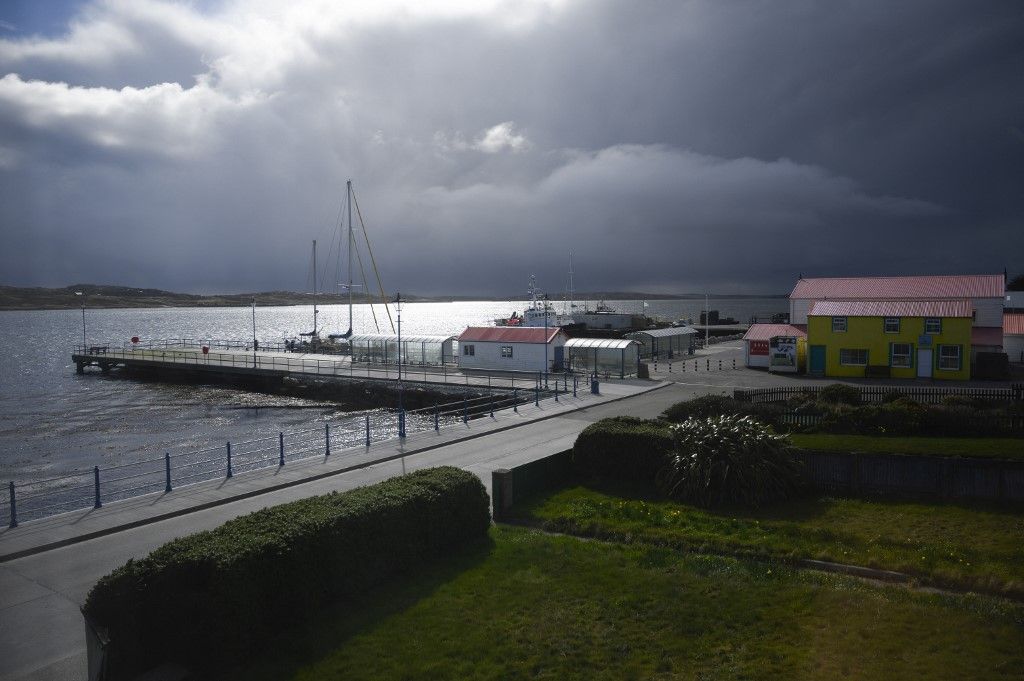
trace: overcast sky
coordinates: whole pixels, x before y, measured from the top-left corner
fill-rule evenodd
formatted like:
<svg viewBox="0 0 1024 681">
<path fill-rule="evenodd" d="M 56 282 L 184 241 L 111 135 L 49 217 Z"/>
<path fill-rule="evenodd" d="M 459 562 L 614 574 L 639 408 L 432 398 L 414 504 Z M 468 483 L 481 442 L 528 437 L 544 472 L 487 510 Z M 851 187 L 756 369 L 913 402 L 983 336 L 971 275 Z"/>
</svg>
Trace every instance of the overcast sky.
<svg viewBox="0 0 1024 681">
<path fill-rule="evenodd" d="M 15 285 L 123 284 L 195 292 L 304 289 L 309 278 L 310 241 L 318 238 L 327 261 L 347 178 L 353 181 L 386 289 L 413 293 L 496 294 L 524 291 L 530 273 L 553 295 L 563 290 L 571 250 L 578 289 L 671 292 L 787 292 L 799 276 L 1024 272 L 1024 3 L 1019 0 L 693 1 L 322 1 L 238 0 L 190 3 L 137 0 L 26 2 L 0 3 L 0 283 Z"/>
</svg>

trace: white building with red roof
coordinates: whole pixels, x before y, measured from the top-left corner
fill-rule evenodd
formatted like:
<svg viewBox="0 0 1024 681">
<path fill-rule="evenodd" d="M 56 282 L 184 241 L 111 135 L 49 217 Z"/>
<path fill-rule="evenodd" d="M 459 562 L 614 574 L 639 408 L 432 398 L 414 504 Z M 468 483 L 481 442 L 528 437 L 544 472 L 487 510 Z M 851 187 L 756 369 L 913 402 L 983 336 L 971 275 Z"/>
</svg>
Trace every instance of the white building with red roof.
<svg viewBox="0 0 1024 681">
<path fill-rule="evenodd" d="M 560 370 L 564 360 L 564 347 L 568 337 L 559 327 L 469 327 L 458 337 L 459 347 L 459 363 L 461 368 L 491 371 L 522 371 L 539 372 Z"/>
</svg>

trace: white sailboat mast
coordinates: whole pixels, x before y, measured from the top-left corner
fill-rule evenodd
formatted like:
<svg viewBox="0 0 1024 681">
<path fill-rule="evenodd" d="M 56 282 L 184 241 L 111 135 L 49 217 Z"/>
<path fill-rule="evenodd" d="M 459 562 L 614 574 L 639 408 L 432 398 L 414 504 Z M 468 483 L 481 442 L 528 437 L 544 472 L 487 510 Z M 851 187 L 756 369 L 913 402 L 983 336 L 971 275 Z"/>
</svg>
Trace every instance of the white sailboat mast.
<svg viewBox="0 0 1024 681">
<path fill-rule="evenodd" d="M 347 182 L 348 226 L 348 283 L 349 305 L 349 335 L 353 330 L 353 260 L 352 262 L 353 238 L 352 207 L 352 183 L 349 179 Z"/>
</svg>

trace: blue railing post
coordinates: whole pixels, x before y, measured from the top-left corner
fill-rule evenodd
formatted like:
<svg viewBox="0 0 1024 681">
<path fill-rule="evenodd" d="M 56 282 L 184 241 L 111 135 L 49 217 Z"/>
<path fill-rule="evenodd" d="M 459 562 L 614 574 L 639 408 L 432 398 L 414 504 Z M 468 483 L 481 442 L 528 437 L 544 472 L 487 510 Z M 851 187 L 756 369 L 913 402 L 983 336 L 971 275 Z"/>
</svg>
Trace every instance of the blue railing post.
<svg viewBox="0 0 1024 681">
<path fill-rule="evenodd" d="M 577 397 L 578 379 L 578 377 L 574 376 L 573 379 L 573 398 Z"/>
<path fill-rule="evenodd" d="M 468 398 L 464 394 L 463 407 L 463 422 L 467 424 L 469 419 L 468 416 Z"/>
<path fill-rule="evenodd" d="M 435 406 L 434 411 L 434 428 L 436 432 L 439 432 L 439 412 L 437 406 Z"/>
<path fill-rule="evenodd" d="M 559 402 L 559 386 L 557 380 L 556 380 L 554 385 L 555 389 L 554 394 L 556 403 L 557 402 Z"/>
<path fill-rule="evenodd" d="M 10 481 L 9 485 L 10 497 L 10 518 L 9 527 L 12 528 L 17 527 L 16 501 L 15 496 L 15 485 L 13 481 Z"/>
<path fill-rule="evenodd" d="M 514 412 L 518 414 L 518 388 L 513 387 Z"/>
<path fill-rule="evenodd" d="M 231 447 L 231 443 L 227 441 L 227 464 L 226 477 L 231 479 L 232 475 L 232 468 Z"/>
<path fill-rule="evenodd" d="M 369 414 L 366 414 L 365 419 L 365 446 L 370 448 L 371 441 L 370 418 Z"/>
<path fill-rule="evenodd" d="M 330 456 L 330 424 L 325 422 L 325 456 Z"/>
<path fill-rule="evenodd" d="M 283 466 L 285 465 L 284 444 L 283 432 L 279 432 L 279 467 Z"/>
<path fill-rule="evenodd" d="M 400 438 L 406 438 L 405 417 L 405 412 L 404 408 L 399 410 L 398 419 L 399 431 L 398 433 Z"/>
<path fill-rule="evenodd" d="M 172 492 L 171 475 L 171 471 L 170 458 L 170 454 L 165 452 L 165 492 Z"/>
<path fill-rule="evenodd" d="M 100 494 L 100 485 L 99 470 L 98 466 L 94 466 L 94 489 L 95 495 L 94 508 L 101 508 L 102 504 Z"/>
<path fill-rule="evenodd" d="M 535 388 L 535 406 L 539 406 L 539 400 L 540 384 L 539 381 Z"/>
<path fill-rule="evenodd" d="M 494 400 L 493 395 L 489 395 L 489 414 L 491 418 L 494 418 Z"/>
</svg>

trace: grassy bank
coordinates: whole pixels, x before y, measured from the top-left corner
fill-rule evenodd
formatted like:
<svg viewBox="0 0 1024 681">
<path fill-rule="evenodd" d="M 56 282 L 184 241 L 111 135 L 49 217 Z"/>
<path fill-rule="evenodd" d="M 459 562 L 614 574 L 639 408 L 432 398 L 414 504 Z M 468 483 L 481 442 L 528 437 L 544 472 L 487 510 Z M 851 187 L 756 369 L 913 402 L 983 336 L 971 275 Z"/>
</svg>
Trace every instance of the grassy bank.
<svg viewBox="0 0 1024 681">
<path fill-rule="evenodd" d="M 975 457 L 1024 460 L 1024 439 L 1016 438 L 955 438 L 933 437 L 887 437 L 835 434 L 792 434 L 788 437 L 795 446 L 805 449 L 848 452 L 883 453 L 960 457 Z"/>
<path fill-rule="evenodd" d="M 634 541 L 722 553 L 817 559 L 908 572 L 934 584 L 1009 593 L 1024 598 L 1024 513 L 947 505 L 821 497 L 784 502 L 762 510 L 709 511 L 652 497 L 622 486 L 601 488 L 572 487 L 522 505 L 516 512 L 553 530 L 588 536 L 627 538 Z"/>
<path fill-rule="evenodd" d="M 362 603 L 341 608 L 299 630 L 283 631 L 273 650 L 235 670 L 237 679 L 500 679 L 773 678 L 928 679 L 1013 678 L 1024 664 L 1024 609 L 986 597 L 952 597 L 869 586 L 857 580 L 732 559 L 689 555 L 658 548 L 614 545 L 548 536 L 518 528 L 492 528 L 491 544 L 454 555 L 398 585 L 368 593 Z"/>
</svg>

